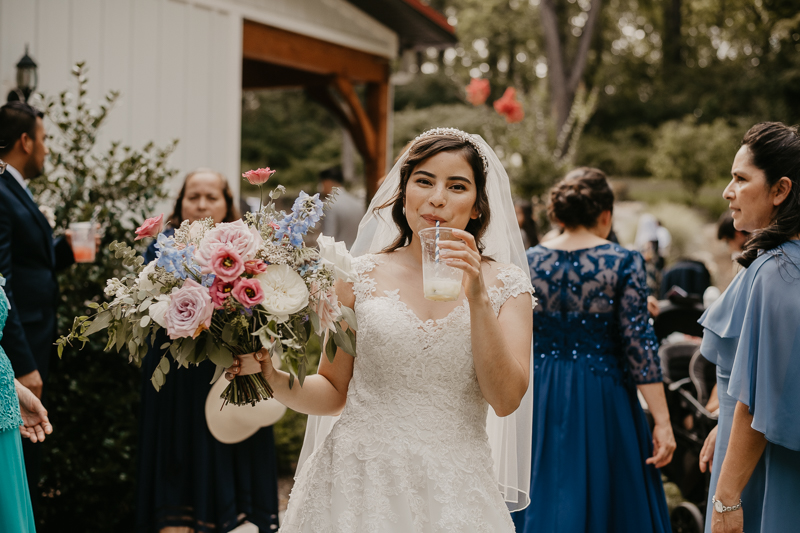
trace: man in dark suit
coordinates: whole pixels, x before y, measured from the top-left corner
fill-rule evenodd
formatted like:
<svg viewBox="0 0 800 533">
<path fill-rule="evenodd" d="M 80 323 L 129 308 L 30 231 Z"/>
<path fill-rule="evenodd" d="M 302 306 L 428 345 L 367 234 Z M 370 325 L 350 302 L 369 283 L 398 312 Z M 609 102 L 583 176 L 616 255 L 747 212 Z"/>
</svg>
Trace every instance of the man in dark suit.
<svg viewBox="0 0 800 533">
<path fill-rule="evenodd" d="M 59 300 L 56 270 L 74 264 L 74 257 L 69 243 L 63 238 L 54 241 L 50 225 L 31 195 L 26 182 L 41 175 L 48 152 L 42 113 L 22 102 L 12 102 L 0 107 L 0 219 L 0 272 L 8 280 L 5 288 L 11 307 L 0 344 L 8 355 L 18 380 L 42 399 L 44 393 L 50 359 L 54 352 L 53 345 L 57 335 L 56 312 Z M 39 446 L 23 445 L 29 485 L 33 501 L 39 479 L 40 459 Z"/>
</svg>

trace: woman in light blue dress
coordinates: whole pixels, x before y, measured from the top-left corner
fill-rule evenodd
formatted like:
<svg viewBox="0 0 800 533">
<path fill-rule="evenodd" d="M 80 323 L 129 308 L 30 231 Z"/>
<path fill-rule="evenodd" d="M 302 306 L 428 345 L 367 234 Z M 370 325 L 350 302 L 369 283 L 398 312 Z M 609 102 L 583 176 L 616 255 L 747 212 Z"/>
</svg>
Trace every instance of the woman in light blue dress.
<svg viewBox="0 0 800 533">
<path fill-rule="evenodd" d="M 706 524 L 706 533 L 762 533 L 797 531 L 800 526 L 800 135 L 797 130 L 778 123 L 761 123 L 752 127 L 745 135 L 732 167 L 732 180 L 723 195 L 730 203 L 735 229 L 753 233 L 738 261 L 744 266 L 723 295 L 699 320 L 705 329 L 701 353 L 716 365 L 720 411 L 718 427 L 709 437 L 701 455 L 701 470 L 711 463 L 712 473 Z"/>
<path fill-rule="evenodd" d="M 31 533 L 35 532 L 35 527 L 22 452 L 22 445 L 20 434 L 34 442 L 44 440 L 45 435 L 52 432 L 46 411 L 39 400 L 34 394 L 16 380 L 10 362 L 1 346 L 0 349 L 0 532 Z M 0 274 L 0 339 L 8 315 L 9 303 L 2 287 L 6 281 Z"/>
</svg>

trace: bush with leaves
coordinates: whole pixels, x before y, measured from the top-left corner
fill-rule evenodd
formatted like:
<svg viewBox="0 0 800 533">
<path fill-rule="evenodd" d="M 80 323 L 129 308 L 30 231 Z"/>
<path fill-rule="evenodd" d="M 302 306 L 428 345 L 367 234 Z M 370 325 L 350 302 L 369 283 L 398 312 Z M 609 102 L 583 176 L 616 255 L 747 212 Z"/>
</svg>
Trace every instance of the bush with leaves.
<svg viewBox="0 0 800 533">
<path fill-rule="evenodd" d="M 729 125 L 726 121 L 720 118 L 710 123 L 698 124 L 694 116 L 690 115 L 679 121 L 672 121 L 662 124 L 655 133 L 653 153 L 648 160 L 648 167 L 655 178 L 678 181 L 683 183 L 688 202 L 693 204 L 698 196 L 698 192 L 704 184 L 724 179 L 729 174 L 732 161 L 738 147 L 742 131 Z"/>
<path fill-rule="evenodd" d="M 128 363 L 127 356 L 103 352 L 105 338 L 91 339 L 82 351 L 75 347 L 66 349 L 61 359 L 53 357 L 46 389 L 46 404 L 55 432 L 43 445 L 42 477 L 37 490 L 43 495 L 36 517 L 39 532 L 63 531 L 66 524 L 78 524 L 84 532 L 131 531 L 133 526 L 135 456 L 140 382 L 140 371 Z M 96 107 L 91 105 L 87 93 L 87 70 L 80 62 L 73 70 L 77 92 L 64 91 L 55 99 L 42 98 L 32 102 L 46 112 L 51 162 L 44 177 L 30 184 L 40 205 L 50 206 L 55 212 L 55 234 L 63 233 L 70 222 L 92 220 L 100 226 L 102 245 L 96 261 L 90 264 L 77 264 L 59 274 L 61 297 L 59 309 L 59 333 L 69 331 L 71 318 L 84 313 L 87 301 L 100 302 L 107 278 L 122 276 L 127 270 L 108 247 L 113 240 L 130 241 L 133 227 L 150 215 L 156 203 L 165 197 L 164 182 L 177 173 L 166 162 L 176 143 L 162 148 L 149 144 L 138 150 L 115 142 L 103 151 L 96 146 L 98 134 L 119 94 L 111 92 Z"/>
</svg>

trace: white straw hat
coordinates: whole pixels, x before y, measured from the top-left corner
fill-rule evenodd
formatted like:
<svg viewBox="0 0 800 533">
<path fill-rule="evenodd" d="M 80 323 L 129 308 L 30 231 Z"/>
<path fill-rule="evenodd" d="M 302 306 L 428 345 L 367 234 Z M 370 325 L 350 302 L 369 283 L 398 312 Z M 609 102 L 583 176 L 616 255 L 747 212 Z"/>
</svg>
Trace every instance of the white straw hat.
<svg viewBox="0 0 800 533">
<path fill-rule="evenodd" d="M 263 400 L 259 402 L 254 406 L 249 405 L 237 406 L 229 403 L 220 411 L 223 401 L 220 396 L 225 388 L 229 383 L 224 377 L 220 377 L 211 388 L 207 397 L 205 407 L 206 420 L 209 430 L 214 438 L 225 444 L 234 444 L 242 441 L 254 435 L 260 428 L 272 425 L 282 418 L 287 408 L 275 399 Z M 280 357 L 273 357 L 273 364 L 276 368 L 280 368 Z"/>
</svg>

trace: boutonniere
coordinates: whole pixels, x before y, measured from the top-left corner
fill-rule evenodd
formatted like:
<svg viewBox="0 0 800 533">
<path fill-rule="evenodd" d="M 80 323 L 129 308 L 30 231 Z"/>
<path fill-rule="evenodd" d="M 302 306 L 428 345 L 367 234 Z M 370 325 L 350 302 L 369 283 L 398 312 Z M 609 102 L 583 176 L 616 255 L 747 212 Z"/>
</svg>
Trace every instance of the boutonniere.
<svg viewBox="0 0 800 533">
<path fill-rule="evenodd" d="M 0 173 L 4 173 L 6 169 L 7 165 L 4 161 L 0 159 Z"/>
<path fill-rule="evenodd" d="M 51 229 L 55 228 L 56 221 L 55 218 L 55 213 L 53 208 L 49 206 L 43 205 L 39 206 L 40 211 L 44 216 L 50 225 Z"/>
</svg>

